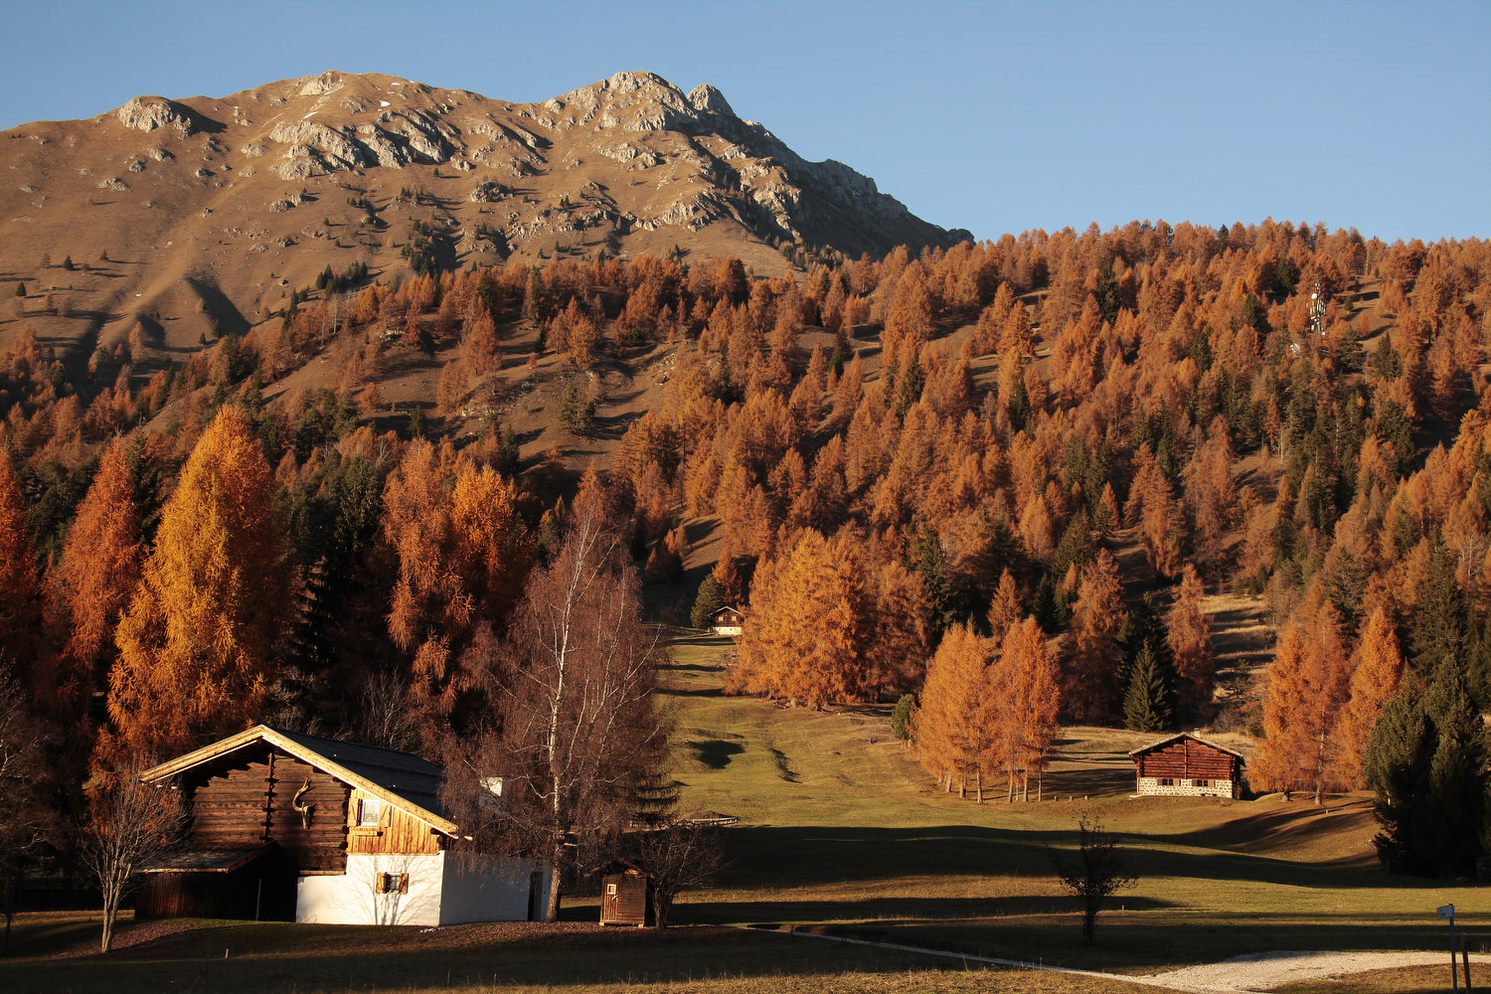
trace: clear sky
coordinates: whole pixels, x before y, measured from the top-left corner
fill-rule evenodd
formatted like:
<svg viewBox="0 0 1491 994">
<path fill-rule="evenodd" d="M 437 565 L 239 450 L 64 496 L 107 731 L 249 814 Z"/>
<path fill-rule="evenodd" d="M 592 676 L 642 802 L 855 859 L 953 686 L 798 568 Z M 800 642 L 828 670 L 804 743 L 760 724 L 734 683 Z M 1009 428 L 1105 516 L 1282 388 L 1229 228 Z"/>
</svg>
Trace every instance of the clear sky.
<svg viewBox="0 0 1491 994">
<path fill-rule="evenodd" d="M 761 121 L 808 158 L 835 157 L 870 175 L 919 215 L 987 237 L 1028 228 L 1119 224 L 1137 218 L 1215 224 L 1276 218 L 1348 227 L 1384 237 L 1491 236 L 1491 1 L 1139 2 L 996 3 L 736 0 L 435 3 L 247 0 L 239 3 L 50 1 L 6 6 L 7 40 L 0 68 L 0 129 L 33 120 L 92 116 L 142 93 L 220 96 L 277 79 L 334 69 L 383 72 L 513 100 L 542 99 L 629 68 L 654 70 L 686 89 L 714 82 L 741 115 Z"/>
</svg>

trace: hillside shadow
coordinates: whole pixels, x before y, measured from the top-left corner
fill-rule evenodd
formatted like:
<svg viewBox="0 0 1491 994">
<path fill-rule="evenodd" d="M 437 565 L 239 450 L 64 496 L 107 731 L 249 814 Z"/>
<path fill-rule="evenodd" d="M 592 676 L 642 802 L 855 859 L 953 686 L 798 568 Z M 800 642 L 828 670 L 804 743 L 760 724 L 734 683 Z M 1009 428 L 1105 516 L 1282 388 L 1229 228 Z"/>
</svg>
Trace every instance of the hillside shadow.
<svg viewBox="0 0 1491 994">
<path fill-rule="evenodd" d="M 997 829 L 964 824 L 923 828 L 855 828 L 754 826 L 731 829 L 726 836 L 731 865 L 725 876 L 730 884 L 756 888 L 867 884 L 911 877 L 1025 875 L 1050 877 L 1053 848 L 1070 848 L 1076 839 L 1073 831 Z M 1182 877 L 1220 882 L 1245 880 L 1310 888 L 1349 889 L 1383 886 L 1381 875 L 1357 871 L 1348 864 L 1310 864 L 1249 853 L 1211 850 L 1202 832 L 1172 836 L 1120 836 L 1131 869 L 1140 876 Z M 1157 845 L 1196 845 L 1196 852 L 1178 852 L 1150 847 Z"/>
</svg>

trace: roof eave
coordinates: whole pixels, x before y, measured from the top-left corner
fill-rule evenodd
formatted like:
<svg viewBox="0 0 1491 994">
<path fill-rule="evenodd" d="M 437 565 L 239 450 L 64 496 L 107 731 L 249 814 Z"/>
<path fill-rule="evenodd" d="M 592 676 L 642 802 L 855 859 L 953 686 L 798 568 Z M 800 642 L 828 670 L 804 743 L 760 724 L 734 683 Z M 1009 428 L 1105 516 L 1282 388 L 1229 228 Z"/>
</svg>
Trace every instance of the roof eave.
<svg viewBox="0 0 1491 994">
<path fill-rule="evenodd" d="M 371 794 L 427 823 L 436 830 L 450 837 L 457 837 L 458 826 L 453 822 L 409 800 L 307 747 L 267 725 L 260 724 L 144 771 L 139 775 L 143 782 L 157 783 L 257 741 L 263 741 L 350 785 Z"/>
</svg>

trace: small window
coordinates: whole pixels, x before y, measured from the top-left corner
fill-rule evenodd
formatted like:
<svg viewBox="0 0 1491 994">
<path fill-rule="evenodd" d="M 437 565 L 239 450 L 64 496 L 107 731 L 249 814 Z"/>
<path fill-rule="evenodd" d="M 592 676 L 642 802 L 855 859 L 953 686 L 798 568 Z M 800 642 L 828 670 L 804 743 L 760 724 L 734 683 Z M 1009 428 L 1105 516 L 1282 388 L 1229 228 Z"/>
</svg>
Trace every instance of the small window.
<svg viewBox="0 0 1491 994">
<path fill-rule="evenodd" d="M 1210 781 L 1206 779 L 1194 779 L 1191 784 L 1195 787 L 1203 788 L 1210 787 Z"/>
<path fill-rule="evenodd" d="M 404 894 L 408 892 L 408 873 L 378 873 L 375 880 L 375 891 L 380 894 L 393 893 Z"/>
<path fill-rule="evenodd" d="M 377 827 L 381 822 L 384 803 L 380 798 L 363 798 L 359 800 L 358 811 L 358 819 L 357 823 L 359 827 Z"/>
<path fill-rule="evenodd" d="M 614 883 L 608 883 L 606 886 L 606 895 L 609 897 L 614 897 L 617 893 L 617 885 Z"/>
<path fill-rule="evenodd" d="M 1159 778 L 1159 785 L 1166 787 L 1175 786 L 1174 778 Z"/>
</svg>

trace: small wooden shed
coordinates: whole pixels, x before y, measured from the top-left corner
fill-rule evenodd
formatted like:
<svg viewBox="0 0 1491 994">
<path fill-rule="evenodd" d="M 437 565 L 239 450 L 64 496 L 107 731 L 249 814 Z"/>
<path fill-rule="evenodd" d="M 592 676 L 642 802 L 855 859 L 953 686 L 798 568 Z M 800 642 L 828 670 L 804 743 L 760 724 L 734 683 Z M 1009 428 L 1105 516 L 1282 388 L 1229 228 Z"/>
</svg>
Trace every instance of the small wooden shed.
<svg viewBox="0 0 1491 994">
<path fill-rule="evenodd" d="M 1180 733 L 1129 753 L 1136 763 L 1136 791 L 1142 795 L 1240 797 L 1244 759 L 1241 754 L 1188 733 Z"/>
<path fill-rule="evenodd" d="M 598 871 L 602 876 L 602 891 L 600 925 L 628 925 L 643 927 L 654 924 L 652 893 L 653 887 L 651 878 L 644 870 L 627 860 L 618 860 L 603 867 Z"/>
<path fill-rule="evenodd" d="M 742 608 L 727 605 L 715 611 L 711 618 L 711 629 L 716 635 L 733 636 L 739 636 L 742 632 L 745 614 Z"/>
</svg>

